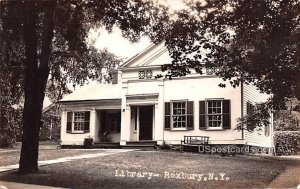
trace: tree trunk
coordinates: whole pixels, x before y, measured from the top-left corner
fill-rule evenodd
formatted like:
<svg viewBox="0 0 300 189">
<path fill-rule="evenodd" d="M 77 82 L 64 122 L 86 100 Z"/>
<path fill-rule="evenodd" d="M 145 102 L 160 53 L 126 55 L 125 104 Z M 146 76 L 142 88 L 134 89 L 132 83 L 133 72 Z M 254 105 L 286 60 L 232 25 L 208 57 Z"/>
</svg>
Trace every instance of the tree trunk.
<svg viewBox="0 0 300 189">
<path fill-rule="evenodd" d="M 51 44 L 53 37 L 53 25 L 54 3 L 53 1 L 40 2 L 44 5 L 45 12 L 43 22 L 43 27 L 41 43 L 41 57 L 39 62 L 37 56 L 37 24 L 36 26 L 37 17 L 36 2 L 32 1 L 25 1 L 23 27 L 23 35 L 25 46 L 25 87 L 25 99 L 23 117 L 23 129 L 22 144 L 20 160 L 19 173 L 24 174 L 38 171 L 38 157 L 39 135 L 42 112 L 43 102 L 45 94 L 46 83 L 49 75 L 49 67 L 48 63 L 51 50 Z"/>
</svg>

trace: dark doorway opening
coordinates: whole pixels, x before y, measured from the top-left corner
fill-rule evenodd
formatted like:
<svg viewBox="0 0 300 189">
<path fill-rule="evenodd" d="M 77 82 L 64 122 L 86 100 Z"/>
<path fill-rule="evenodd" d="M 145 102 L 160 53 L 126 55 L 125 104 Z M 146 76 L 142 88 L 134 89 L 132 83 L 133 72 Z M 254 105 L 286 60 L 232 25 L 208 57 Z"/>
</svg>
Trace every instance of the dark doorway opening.
<svg viewBox="0 0 300 189">
<path fill-rule="evenodd" d="M 153 106 L 151 105 L 149 106 L 140 106 L 139 109 L 139 140 L 152 140 L 153 130 Z"/>
</svg>

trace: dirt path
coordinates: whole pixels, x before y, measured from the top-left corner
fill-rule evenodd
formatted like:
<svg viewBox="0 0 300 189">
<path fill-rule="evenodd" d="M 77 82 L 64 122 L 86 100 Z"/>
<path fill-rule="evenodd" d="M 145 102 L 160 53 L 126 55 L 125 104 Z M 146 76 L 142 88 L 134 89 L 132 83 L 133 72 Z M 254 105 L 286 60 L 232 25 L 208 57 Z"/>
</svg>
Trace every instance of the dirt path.
<svg viewBox="0 0 300 189">
<path fill-rule="evenodd" d="M 271 182 L 269 186 L 266 188 L 295 188 L 300 189 L 300 167 L 293 167 L 289 166 L 291 167 L 287 167 L 285 171 L 278 176 L 276 178 L 273 182 Z"/>
</svg>

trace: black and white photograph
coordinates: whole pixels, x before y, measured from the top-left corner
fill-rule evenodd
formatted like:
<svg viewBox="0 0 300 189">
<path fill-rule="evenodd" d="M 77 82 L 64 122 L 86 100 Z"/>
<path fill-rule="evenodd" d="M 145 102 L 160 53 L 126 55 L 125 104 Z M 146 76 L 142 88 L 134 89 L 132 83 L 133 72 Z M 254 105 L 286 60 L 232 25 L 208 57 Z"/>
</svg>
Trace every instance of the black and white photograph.
<svg viewBox="0 0 300 189">
<path fill-rule="evenodd" d="M 300 189 L 300 0 L 0 0 L 0 189 L 170 189 L 277 188 Z"/>
</svg>

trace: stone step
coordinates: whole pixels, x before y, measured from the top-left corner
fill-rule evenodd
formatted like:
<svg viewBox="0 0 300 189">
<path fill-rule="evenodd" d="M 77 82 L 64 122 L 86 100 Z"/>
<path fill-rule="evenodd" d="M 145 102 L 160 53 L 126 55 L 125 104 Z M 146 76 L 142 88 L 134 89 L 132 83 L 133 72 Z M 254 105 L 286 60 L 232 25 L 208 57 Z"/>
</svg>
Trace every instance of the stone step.
<svg viewBox="0 0 300 189">
<path fill-rule="evenodd" d="M 97 142 L 99 143 L 94 143 L 93 148 L 121 148 L 120 144 L 118 143 L 104 142 Z"/>
</svg>

